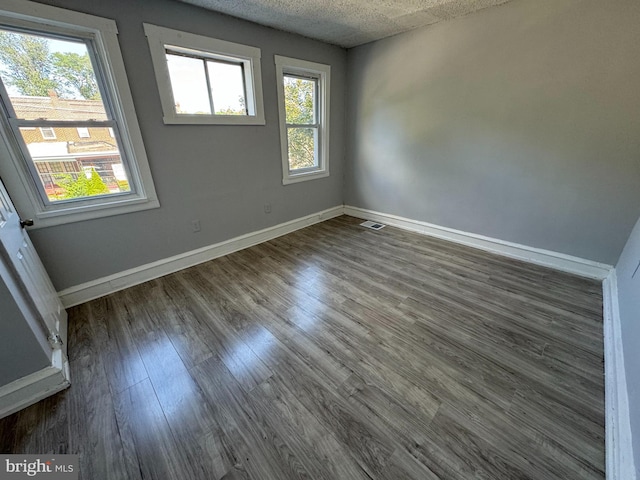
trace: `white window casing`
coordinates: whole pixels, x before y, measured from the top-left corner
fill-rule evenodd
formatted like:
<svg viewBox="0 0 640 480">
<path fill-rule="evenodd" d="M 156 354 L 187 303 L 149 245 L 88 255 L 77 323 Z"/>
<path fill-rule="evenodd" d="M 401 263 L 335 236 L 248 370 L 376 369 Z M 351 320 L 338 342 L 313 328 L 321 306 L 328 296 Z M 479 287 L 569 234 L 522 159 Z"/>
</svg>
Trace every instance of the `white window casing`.
<svg viewBox="0 0 640 480">
<path fill-rule="evenodd" d="M 78 136 L 81 138 L 90 138 L 90 136 L 91 136 L 88 128 L 84 127 L 78 127 L 77 130 Z"/>
<path fill-rule="evenodd" d="M 0 172 L 7 186 L 22 184 L 23 188 L 9 188 L 14 201 L 24 217 L 30 217 L 36 220 L 35 228 L 55 225 L 160 207 L 157 198 L 127 78 L 118 40 L 116 23 L 112 20 L 24 0 L 3 0 L 0 6 L 0 27 L 31 30 L 36 34 L 40 33 L 83 40 L 86 44 L 96 75 L 104 105 L 109 117 L 107 121 L 93 122 L 97 128 L 113 128 L 129 178 L 130 192 L 76 199 L 60 202 L 47 202 L 34 176 L 35 168 L 23 141 L 17 135 L 16 120 L 11 117 L 12 107 L 8 107 L 9 117 L 2 116 L 0 132 L 0 155 L 13 161 L 0 163 Z M 86 128 L 92 125 L 91 121 L 70 123 L 47 121 L 49 127 L 62 128 L 79 126 Z M 3 101 L 8 102 L 8 92 L 2 87 Z"/>
<path fill-rule="evenodd" d="M 280 132 L 281 153 L 282 159 L 283 181 L 284 185 L 321 178 L 329 176 L 329 141 L 330 131 L 329 127 L 330 111 L 330 66 L 304 60 L 275 55 Z M 316 122 L 319 139 L 317 148 L 317 165 L 313 167 L 291 170 L 289 162 L 289 150 L 288 128 L 286 117 L 284 79 L 286 75 L 305 77 L 317 79 L 317 96 L 316 101 L 317 117 Z"/>
<path fill-rule="evenodd" d="M 50 127 L 43 127 L 39 129 L 41 133 L 43 138 L 48 140 L 49 139 L 56 139 L 57 137 L 54 129 Z"/>
<path fill-rule="evenodd" d="M 144 29 L 148 40 L 163 111 L 164 124 L 213 124 L 236 125 L 265 125 L 263 100 L 261 66 L 261 52 L 258 48 L 144 23 Z M 192 55 L 198 58 L 208 58 L 214 61 L 230 62 L 242 65 L 247 115 L 241 115 L 201 114 L 186 114 L 176 112 L 176 107 L 167 60 L 167 52 L 174 52 L 188 56 Z"/>
</svg>

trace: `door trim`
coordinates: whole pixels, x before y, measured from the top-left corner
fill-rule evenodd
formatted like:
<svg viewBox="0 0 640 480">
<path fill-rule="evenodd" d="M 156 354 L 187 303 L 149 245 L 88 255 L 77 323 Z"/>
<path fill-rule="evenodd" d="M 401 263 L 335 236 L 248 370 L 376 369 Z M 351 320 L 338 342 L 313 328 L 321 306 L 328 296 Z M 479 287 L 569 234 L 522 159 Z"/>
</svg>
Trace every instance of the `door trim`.
<svg viewBox="0 0 640 480">
<path fill-rule="evenodd" d="M 0 418 L 3 418 L 31 405 L 70 386 L 70 380 L 68 360 L 62 350 L 57 349 L 52 351 L 51 365 L 29 375 L 21 378 L 1 387 L 0 388 Z"/>
<path fill-rule="evenodd" d="M 605 423 L 606 469 L 607 479 L 614 480 L 636 480 L 636 473 L 632 443 L 632 437 L 628 394 L 618 300 L 617 277 L 616 271 L 612 270 L 610 274 L 603 282 L 604 355 L 605 375 Z"/>
</svg>

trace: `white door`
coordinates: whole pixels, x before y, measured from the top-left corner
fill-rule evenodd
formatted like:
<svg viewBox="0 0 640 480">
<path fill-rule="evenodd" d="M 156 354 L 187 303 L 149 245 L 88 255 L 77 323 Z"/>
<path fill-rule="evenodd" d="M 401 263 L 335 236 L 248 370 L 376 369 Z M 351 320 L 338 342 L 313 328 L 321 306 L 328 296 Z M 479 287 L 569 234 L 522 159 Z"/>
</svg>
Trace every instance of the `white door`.
<svg viewBox="0 0 640 480">
<path fill-rule="evenodd" d="M 31 304 L 29 310 L 34 318 L 28 319 L 42 325 L 53 346 L 60 346 L 60 339 L 66 347 L 66 338 L 57 337 L 60 335 L 66 336 L 66 327 L 67 315 L 51 282 L 25 230 L 21 224 L 21 220 L 4 186 L 0 180 L 0 260 L 2 264 L 0 270 L 14 277 L 26 297 L 25 301 Z"/>
</svg>

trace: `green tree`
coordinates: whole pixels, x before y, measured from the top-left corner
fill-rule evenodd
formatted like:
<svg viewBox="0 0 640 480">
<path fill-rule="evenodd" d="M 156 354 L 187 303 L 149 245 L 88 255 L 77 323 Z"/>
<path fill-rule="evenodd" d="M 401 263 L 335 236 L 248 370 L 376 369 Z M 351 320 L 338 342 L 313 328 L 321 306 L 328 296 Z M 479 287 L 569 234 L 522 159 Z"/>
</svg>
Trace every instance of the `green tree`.
<svg viewBox="0 0 640 480">
<path fill-rule="evenodd" d="M 55 52 L 52 56 L 53 74 L 61 86 L 69 91 L 73 94 L 75 90 L 85 99 L 97 100 L 100 99 L 100 94 L 89 55 L 85 53 L 81 55 L 69 52 Z"/>
<path fill-rule="evenodd" d="M 229 106 L 223 109 L 216 109 L 215 115 L 246 115 L 247 113 L 244 96 L 238 96 L 238 103 L 241 108 L 233 108 Z"/>
<path fill-rule="evenodd" d="M 63 174 L 56 178 L 56 182 L 64 191 L 62 197 L 56 197 L 59 199 L 66 199 L 87 197 L 111 193 L 108 188 L 95 169 L 96 168 L 92 168 L 91 173 L 89 177 L 82 171 L 75 180 L 72 175 Z"/>
<path fill-rule="evenodd" d="M 286 76 L 284 80 L 286 123 L 296 125 L 315 124 L 314 106 L 316 83 L 311 80 Z M 291 127 L 287 130 L 288 138 L 288 152 L 290 168 L 295 169 L 315 166 L 317 160 L 315 156 L 315 128 Z"/>
<path fill-rule="evenodd" d="M 14 32 L 0 31 L 0 62 L 5 65 L 2 71 L 2 78 L 10 86 L 15 86 L 20 94 L 28 96 L 48 96 L 50 89 L 63 96 L 67 95 L 74 98 L 80 96 L 85 99 L 100 100 L 100 94 L 92 64 L 87 51 L 82 55 L 70 52 L 50 52 L 50 40 L 43 37 Z"/>
<path fill-rule="evenodd" d="M 224 109 L 220 109 L 215 112 L 216 115 L 246 115 L 246 110 L 234 109 L 230 107 L 228 107 Z"/>
<path fill-rule="evenodd" d="M 48 42 L 46 38 L 12 32 L 0 31 L 0 61 L 7 67 L 2 72 L 3 80 L 11 86 L 15 86 L 22 95 L 33 96 L 47 96 L 49 91 L 58 89 L 58 83 L 53 79 Z"/>
<path fill-rule="evenodd" d="M 292 170 L 302 168 L 311 167 L 316 166 L 314 129 L 308 128 L 288 128 L 288 153 L 290 168 Z"/>
</svg>

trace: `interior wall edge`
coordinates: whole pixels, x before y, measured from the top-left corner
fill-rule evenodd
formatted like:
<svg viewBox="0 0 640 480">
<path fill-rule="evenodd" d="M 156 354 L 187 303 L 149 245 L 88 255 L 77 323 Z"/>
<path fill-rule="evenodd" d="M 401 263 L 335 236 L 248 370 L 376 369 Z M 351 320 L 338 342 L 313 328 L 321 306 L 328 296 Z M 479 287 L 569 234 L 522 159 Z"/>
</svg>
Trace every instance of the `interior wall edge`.
<svg viewBox="0 0 640 480">
<path fill-rule="evenodd" d="M 65 389 L 70 386 L 70 377 L 68 361 L 62 350 L 58 349 L 52 351 L 51 365 L 33 373 L 0 387 L 0 419 L 8 416 L 60 391 Z"/>
<path fill-rule="evenodd" d="M 629 405 L 621 330 L 621 322 L 618 301 L 617 276 L 614 268 L 603 282 L 603 305 L 605 368 L 605 421 L 606 475 L 608 480 L 636 479 L 632 441 Z"/>
</svg>

